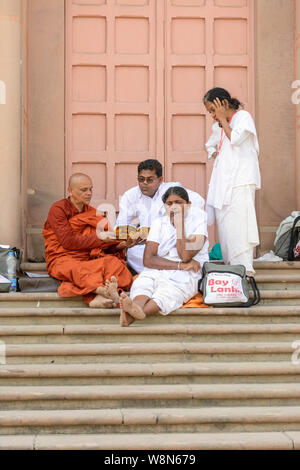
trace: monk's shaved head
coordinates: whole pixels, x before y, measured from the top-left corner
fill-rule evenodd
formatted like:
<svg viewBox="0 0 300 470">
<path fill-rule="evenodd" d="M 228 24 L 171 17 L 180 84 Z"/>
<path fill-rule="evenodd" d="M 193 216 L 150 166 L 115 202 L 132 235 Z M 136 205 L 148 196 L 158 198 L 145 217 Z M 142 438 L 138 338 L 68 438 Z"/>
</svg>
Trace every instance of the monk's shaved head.
<svg viewBox="0 0 300 470">
<path fill-rule="evenodd" d="M 70 200 L 77 208 L 81 212 L 83 209 L 85 204 L 89 205 L 91 200 L 93 187 L 91 178 L 87 175 L 82 173 L 74 173 L 69 180 L 69 184 L 68 191 L 70 195 Z"/>
<path fill-rule="evenodd" d="M 92 183 L 92 182 L 91 178 L 87 175 L 82 173 L 73 173 L 69 179 L 69 183 L 68 186 L 69 188 L 73 188 L 77 183 L 87 179 Z"/>
</svg>

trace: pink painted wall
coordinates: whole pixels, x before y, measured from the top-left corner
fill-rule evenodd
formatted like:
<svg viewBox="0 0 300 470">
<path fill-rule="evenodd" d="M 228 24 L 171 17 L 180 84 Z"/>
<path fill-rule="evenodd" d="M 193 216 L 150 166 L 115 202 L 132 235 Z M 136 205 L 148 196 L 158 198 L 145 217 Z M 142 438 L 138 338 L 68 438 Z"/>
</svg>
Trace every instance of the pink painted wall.
<svg viewBox="0 0 300 470">
<path fill-rule="evenodd" d="M 266 252 L 269 248 L 274 249 L 273 244 L 276 230 L 281 220 L 288 216 L 292 211 L 297 209 L 296 186 L 295 107 L 291 99 L 293 91 L 291 85 L 294 79 L 294 0 L 257 0 L 256 5 L 256 119 L 259 134 L 260 150 L 260 164 L 262 176 L 262 188 L 258 196 L 258 207 L 261 243 L 261 251 Z"/>
<path fill-rule="evenodd" d="M 27 59 L 28 75 L 27 87 L 28 91 L 28 115 L 27 184 L 30 191 L 27 197 L 26 227 L 40 228 L 46 218 L 49 208 L 54 201 L 64 197 L 65 189 L 64 156 L 65 152 L 64 129 L 64 96 L 65 78 L 64 73 L 65 65 L 64 42 L 64 0 L 28 0 L 28 55 Z M 28 257 L 40 257 L 44 255 L 43 240 L 41 234 L 28 234 L 27 239 Z"/>
</svg>

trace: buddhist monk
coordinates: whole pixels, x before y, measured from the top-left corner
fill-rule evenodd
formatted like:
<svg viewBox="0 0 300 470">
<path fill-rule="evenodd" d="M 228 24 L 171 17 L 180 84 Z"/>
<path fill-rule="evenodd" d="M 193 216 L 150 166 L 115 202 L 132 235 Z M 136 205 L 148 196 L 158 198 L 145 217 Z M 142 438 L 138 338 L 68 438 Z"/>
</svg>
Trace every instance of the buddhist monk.
<svg viewBox="0 0 300 470">
<path fill-rule="evenodd" d="M 58 292 L 61 297 L 66 297 L 84 295 L 84 300 L 90 307 L 99 308 L 112 308 L 118 305 L 119 301 L 118 290 L 129 290 L 132 282 L 132 276 L 125 263 L 125 249 L 134 245 L 137 241 L 133 240 L 124 241 L 108 239 L 105 236 L 105 232 L 108 228 L 105 217 L 97 216 L 96 209 L 89 205 L 92 195 L 92 182 L 89 176 L 81 173 L 75 173 L 70 177 L 68 189 L 69 197 L 54 203 L 50 209 L 47 220 L 44 225 L 43 232 L 45 243 L 45 250 L 46 262 L 49 275 L 61 282 Z M 102 233 L 97 230 L 100 221 L 102 226 Z"/>
</svg>

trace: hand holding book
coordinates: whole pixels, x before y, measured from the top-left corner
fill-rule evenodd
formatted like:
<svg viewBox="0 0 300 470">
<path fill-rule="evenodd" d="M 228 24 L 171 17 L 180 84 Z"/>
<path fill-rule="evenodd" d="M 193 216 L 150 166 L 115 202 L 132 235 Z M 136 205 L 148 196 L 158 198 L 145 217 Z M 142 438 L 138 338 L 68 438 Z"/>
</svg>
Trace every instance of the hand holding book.
<svg viewBox="0 0 300 470">
<path fill-rule="evenodd" d="M 146 240 L 148 236 L 150 229 L 150 227 L 143 226 L 139 227 L 137 227 L 133 225 L 123 225 L 125 226 L 120 226 L 116 228 L 115 234 L 117 239 L 124 240 L 132 239 L 135 240 L 139 239 L 142 240 Z"/>
</svg>

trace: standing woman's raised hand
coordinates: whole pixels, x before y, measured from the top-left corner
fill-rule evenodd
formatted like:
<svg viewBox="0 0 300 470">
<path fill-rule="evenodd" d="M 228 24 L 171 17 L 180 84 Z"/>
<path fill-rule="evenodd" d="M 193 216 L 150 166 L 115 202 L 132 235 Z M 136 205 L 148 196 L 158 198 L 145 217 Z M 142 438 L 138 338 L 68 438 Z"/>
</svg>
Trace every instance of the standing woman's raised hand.
<svg viewBox="0 0 300 470">
<path fill-rule="evenodd" d="M 222 122 L 222 121 L 227 119 L 227 109 L 226 105 L 223 105 L 218 97 L 213 101 L 213 103 L 215 107 L 215 117 L 218 121 Z"/>
</svg>

